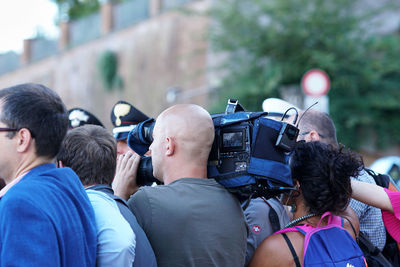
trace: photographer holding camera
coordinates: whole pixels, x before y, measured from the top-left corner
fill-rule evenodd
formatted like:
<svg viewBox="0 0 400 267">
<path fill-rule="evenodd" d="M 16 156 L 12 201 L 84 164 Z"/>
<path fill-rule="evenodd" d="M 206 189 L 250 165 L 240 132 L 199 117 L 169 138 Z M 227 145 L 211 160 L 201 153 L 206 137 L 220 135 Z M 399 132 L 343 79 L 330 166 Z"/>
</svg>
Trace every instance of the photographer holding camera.
<svg viewBox="0 0 400 267">
<path fill-rule="evenodd" d="M 135 215 L 139 223 L 147 235 L 156 255 L 158 266 L 243 266 L 245 258 L 247 227 L 243 213 L 239 203 L 235 196 L 230 193 L 213 179 L 207 179 L 207 162 L 214 138 L 214 125 L 208 112 L 196 105 L 183 104 L 171 107 L 160 114 L 155 123 L 153 133 L 153 141 L 150 147 L 154 176 L 165 184 L 154 187 L 141 187 L 128 201 L 128 205 Z M 133 174 L 133 180 L 116 179 L 113 186 L 117 195 L 126 199 L 137 189 L 136 178 Z M 132 164 L 132 172 L 136 171 L 139 164 L 140 158 L 137 154 L 125 154 L 122 164 Z"/>
</svg>

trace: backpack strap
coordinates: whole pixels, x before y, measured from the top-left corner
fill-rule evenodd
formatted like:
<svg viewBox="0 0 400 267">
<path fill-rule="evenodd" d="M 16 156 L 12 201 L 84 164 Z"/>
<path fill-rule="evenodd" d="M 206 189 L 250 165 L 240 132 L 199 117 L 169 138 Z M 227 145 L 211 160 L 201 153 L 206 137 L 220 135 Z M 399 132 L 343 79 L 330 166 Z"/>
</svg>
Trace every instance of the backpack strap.
<svg viewBox="0 0 400 267">
<path fill-rule="evenodd" d="M 295 250 L 290 240 L 287 236 L 286 233 L 281 233 L 285 240 L 290 250 L 293 257 L 294 261 L 296 265 L 296 267 L 301 267 L 301 265 L 299 259 Z"/>
<path fill-rule="evenodd" d="M 377 185 L 382 187 L 387 188 L 389 187 L 390 180 L 390 176 L 387 175 L 374 172 L 373 170 L 368 168 L 364 168 L 364 169 L 370 176 L 374 178 L 375 182 Z"/>
<path fill-rule="evenodd" d="M 279 217 L 277 213 L 264 197 L 262 197 L 262 200 L 270 207 L 269 214 L 268 214 L 271 225 L 273 232 L 277 232 L 278 231 L 282 228 L 281 227 L 279 220 Z"/>
<path fill-rule="evenodd" d="M 352 229 L 352 230 L 354 233 L 356 240 L 357 244 L 359 244 L 359 237 L 355 229 L 355 228 L 350 220 L 346 217 L 344 217 L 349 223 Z M 342 220 L 343 222 L 343 218 L 342 216 Z"/>
<path fill-rule="evenodd" d="M 338 225 L 338 221 L 334 219 L 335 215 L 334 217 L 329 211 L 321 215 L 320 221 L 318 222 L 317 227 L 320 227 L 320 225 L 322 222 L 324 218 L 329 216 L 328 221 L 327 225 L 328 224 L 333 224 Z M 340 223 L 339 224 L 340 226 Z"/>
<path fill-rule="evenodd" d="M 296 232 L 301 231 L 297 228 L 299 227 L 288 227 L 290 228 L 285 228 L 278 231 L 273 234 L 277 234 L 289 232 Z M 301 232 L 304 234 L 304 231 Z"/>
<path fill-rule="evenodd" d="M 363 252 L 369 266 L 382 266 L 389 267 L 396 266 L 398 265 L 393 265 L 382 253 L 377 247 L 375 247 L 363 232 L 360 232 L 359 237 L 359 246 L 362 251 Z"/>
</svg>

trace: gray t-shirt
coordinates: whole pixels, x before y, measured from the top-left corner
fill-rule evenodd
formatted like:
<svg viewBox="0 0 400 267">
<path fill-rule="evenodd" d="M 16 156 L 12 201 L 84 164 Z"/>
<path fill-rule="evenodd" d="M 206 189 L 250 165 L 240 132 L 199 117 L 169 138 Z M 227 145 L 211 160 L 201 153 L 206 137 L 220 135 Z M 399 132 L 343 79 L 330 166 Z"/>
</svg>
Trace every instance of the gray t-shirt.
<svg viewBox="0 0 400 267">
<path fill-rule="evenodd" d="M 147 236 L 154 250 L 157 260 L 158 266 L 180 266 L 184 267 L 193 266 L 236 266 L 240 267 L 244 266 L 247 232 L 247 226 L 243 212 L 237 199 L 213 179 L 187 178 L 182 178 L 165 186 L 143 187 L 129 199 L 128 204 Z"/>
<path fill-rule="evenodd" d="M 274 198 L 269 199 L 265 200 L 261 198 L 256 198 L 251 200 L 249 205 L 244 211 L 246 218 L 248 224 L 250 229 L 249 234 L 247 241 L 246 260 L 246 265 L 248 264 L 252 257 L 256 249 L 264 239 L 273 234 L 273 231 L 269 216 L 270 206 L 276 211 L 279 220 L 280 228 L 284 227 L 290 220 L 288 214 L 285 209 L 281 202 Z M 268 204 L 265 202 L 267 200 Z"/>
</svg>

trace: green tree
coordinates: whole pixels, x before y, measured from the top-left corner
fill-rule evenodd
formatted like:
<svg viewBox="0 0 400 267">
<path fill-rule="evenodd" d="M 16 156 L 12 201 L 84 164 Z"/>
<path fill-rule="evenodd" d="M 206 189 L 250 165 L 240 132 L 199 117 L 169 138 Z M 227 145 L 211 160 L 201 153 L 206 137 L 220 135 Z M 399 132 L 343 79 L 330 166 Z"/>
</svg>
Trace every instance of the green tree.
<svg viewBox="0 0 400 267">
<path fill-rule="evenodd" d="M 86 16 L 95 12 L 99 10 L 100 6 L 99 0 L 51 0 L 53 1 L 57 4 L 59 8 L 59 12 L 61 16 L 66 15 L 67 15 L 69 20 L 75 20 Z"/>
<path fill-rule="evenodd" d="M 69 20 L 75 20 L 86 16 L 98 11 L 100 7 L 101 0 L 51 0 L 53 1 L 58 5 L 61 16 L 65 14 L 67 15 Z M 121 2 L 124 0 L 110 0 L 110 2 Z"/>
<path fill-rule="evenodd" d="M 331 78 L 330 105 L 330 113 L 336 124 L 340 141 L 354 148 L 373 140 L 378 147 L 400 144 L 400 70 L 398 66 L 400 58 L 400 38 L 397 34 L 387 35 L 379 35 L 373 34 L 371 18 L 388 9 L 399 8 L 399 4 L 390 1 L 379 9 L 369 10 L 363 6 L 364 1 L 357 0 L 353 1 L 343 0 L 330 1 L 322 0 L 220 0 L 210 12 L 214 20 L 210 35 L 212 46 L 216 52 L 226 52 L 229 56 L 220 67 L 227 71 L 218 94 L 221 103 L 225 103 L 227 98 L 238 98 L 243 105 L 250 110 L 260 110 L 262 101 L 267 97 L 279 97 L 283 86 L 299 84 L 303 73 L 312 68 L 320 68 L 326 71 Z"/>
</svg>

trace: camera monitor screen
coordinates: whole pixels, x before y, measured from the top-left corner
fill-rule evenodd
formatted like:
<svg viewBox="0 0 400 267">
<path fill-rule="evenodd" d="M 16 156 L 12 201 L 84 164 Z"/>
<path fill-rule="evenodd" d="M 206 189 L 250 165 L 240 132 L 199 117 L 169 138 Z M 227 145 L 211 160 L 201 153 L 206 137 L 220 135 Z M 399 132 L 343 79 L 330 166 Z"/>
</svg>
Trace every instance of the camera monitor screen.
<svg viewBox="0 0 400 267">
<path fill-rule="evenodd" d="M 235 151 L 242 150 L 244 145 L 244 132 L 240 130 L 241 131 L 227 132 L 222 133 L 222 146 L 223 150 L 227 152 L 230 151 Z"/>
</svg>

